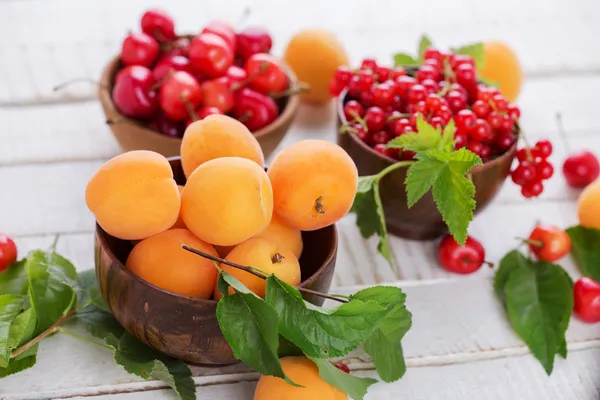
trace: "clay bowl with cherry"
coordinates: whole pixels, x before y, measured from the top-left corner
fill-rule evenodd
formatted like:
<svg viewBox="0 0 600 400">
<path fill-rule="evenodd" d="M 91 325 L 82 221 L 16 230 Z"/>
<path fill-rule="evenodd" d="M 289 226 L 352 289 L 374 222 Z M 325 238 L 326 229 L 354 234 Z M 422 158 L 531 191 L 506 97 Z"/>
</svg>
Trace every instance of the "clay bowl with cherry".
<svg viewBox="0 0 600 400">
<path fill-rule="evenodd" d="M 417 115 L 422 114 L 431 126 L 443 127 L 453 118 L 458 129 L 455 133 L 456 147 L 465 147 L 480 156 L 484 164 L 473 169 L 470 174 L 476 189 L 476 213 L 481 212 L 494 198 L 510 173 L 519 135 L 518 120 L 520 112 L 516 106 L 507 102 L 497 89 L 478 83 L 476 79 L 473 60 L 467 56 L 452 56 L 452 78 L 443 77 L 440 66 L 441 53 L 437 52 L 419 68 L 391 68 L 377 65 L 374 60 L 364 60 L 360 68 L 354 71 L 342 67 L 336 73 L 330 87 L 333 95 L 337 95 L 337 112 L 338 142 L 348 153 L 355 162 L 361 176 L 376 174 L 397 161 L 414 159 L 414 153 L 397 149 L 385 149 L 386 142 L 407 132 L 415 132 Z M 405 182 L 408 166 L 393 171 L 384 177 L 380 183 L 380 193 L 385 213 L 388 230 L 399 237 L 417 240 L 428 240 L 438 238 L 448 231 L 430 191 L 409 209 L 407 205 Z"/>
<path fill-rule="evenodd" d="M 108 62 L 102 74 L 99 95 L 107 123 L 123 151 L 143 149 L 155 151 L 168 157 L 179 155 L 181 140 L 187 126 L 193 121 L 215 113 L 226 114 L 243 122 L 253 133 L 268 157 L 285 136 L 297 112 L 299 101 L 297 94 L 298 82 L 293 72 L 280 60 L 270 55 L 272 40 L 268 32 L 261 27 L 250 27 L 238 32 L 226 22 L 214 21 L 205 26 L 197 35 L 176 35 L 174 21 L 170 16 L 159 10 L 149 10 L 141 17 L 142 32 L 128 34 L 123 42 L 121 52 Z"/>
<path fill-rule="evenodd" d="M 226 365 L 238 362 L 234 357 L 231 349 L 222 334 L 216 316 L 217 301 L 211 298 L 207 299 L 178 294 L 156 286 L 141 278 L 125 266 L 134 246 L 133 241 L 120 239 L 107 233 L 101 226 L 97 224 L 95 232 L 95 249 L 96 271 L 101 293 L 118 322 L 139 340 L 165 354 L 194 364 L 209 365 Z M 301 280 L 299 287 L 327 293 L 330 287 L 335 267 L 337 251 L 337 235 L 335 225 L 331 225 L 321 229 L 301 232 L 303 245 L 300 258 Z M 180 185 L 186 185 L 186 180 L 179 157 L 169 159 L 176 182 Z M 323 298 L 310 295 L 305 295 L 306 300 L 318 305 L 323 303 Z M 188 242 L 189 246 L 194 247 L 194 243 Z"/>
</svg>

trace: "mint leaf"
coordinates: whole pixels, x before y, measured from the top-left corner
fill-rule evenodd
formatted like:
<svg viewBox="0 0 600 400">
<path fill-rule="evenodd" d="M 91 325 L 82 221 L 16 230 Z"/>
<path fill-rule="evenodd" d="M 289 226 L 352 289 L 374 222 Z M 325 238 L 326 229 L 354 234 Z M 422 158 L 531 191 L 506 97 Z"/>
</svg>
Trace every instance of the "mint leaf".
<svg viewBox="0 0 600 400">
<path fill-rule="evenodd" d="M 164 356 L 148 347 L 140 342 L 128 333 L 124 333 L 121 337 L 115 350 L 114 358 L 117 363 L 122 366 L 128 373 L 133 374 L 147 380 L 151 378 L 160 380 L 168 384 L 179 396 L 183 400 L 194 400 L 196 397 L 196 389 L 190 369 L 185 362 Z"/>
<path fill-rule="evenodd" d="M 304 301 L 299 291 L 273 275 L 267 279 L 266 298 L 276 311 L 279 318 L 279 331 L 281 335 L 299 347 L 307 356 L 321 358 L 343 356 L 363 343 L 373 332 L 378 322 L 390 312 L 373 301 L 366 301 L 352 300 L 335 308 L 327 309 L 315 306 Z"/>
<path fill-rule="evenodd" d="M 420 38 L 418 49 L 418 58 L 419 64 L 422 63 L 423 59 L 424 53 L 427 48 L 432 46 L 432 42 L 427 35 L 423 34 Z"/>
<path fill-rule="evenodd" d="M 468 55 L 472 57 L 475 63 L 477 70 L 483 68 L 485 60 L 484 61 L 485 56 L 484 43 L 475 43 L 467 45 L 452 50 L 456 54 Z"/>
<path fill-rule="evenodd" d="M 510 275 L 510 273 L 516 269 L 528 267 L 532 262 L 527 258 L 518 250 L 513 250 L 505 255 L 500 262 L 494 277 L 494 291 L 503 301 L 505 296 L 504 289 Z"/>
<path fill-rule="evenodd" d="M 36 362 L 36 354 L 23 358 L 12 359 L 9 364 L 7 368 L 0 367 L 0 379 L 10 375 L 15 374 L 24 370 L 32 367 Z"/>
<path fill-rule="evenodd" d="M 29 294 L 31 305 L 34 309 L 38 317 L 37 334 L 47 329 L 62 316 L 68 312 L 76 302 L 75 288 L 77 287 L 77 274 L 73 265 L 63 257 L 53 252 L 46 252 L 37 250 L 29 254 L 25 265 L 29 286 Z"/>
<path fill-rule="evenodd" d="M 365 352 L 371 356 L 376 369 L 381 379 L 385 382 L 393 382 L 399 380 L 406 373 L 406 368 L 402 346 L 400 340 L 391 341 L 381 330 L 376 330 L 372 337 L 367 340 L 363 345 Z"/>
<path fill-rule="evenodd" d="M 233 294 L 224 294 L 217 306 L 217 317 L 222 333 L 231 347 L 236 358 L 251 366 L 263 375 L 268 375 L 283 378 L 289 383 L 297 386 L 284 373 L 277 354 L 278 346 L 278 322 L 276 310 L 269 304 L 252 293 L 244 293 L 238 291 Z"/>
<path fill-rule="evenodd" d="M 481 159 L 475 154 L 463 148 L 451 153 L 450 158 L 445 167 L 440 172 L 433 185 L 432 193 L 435 201 L 440 212 L 451 233 L 459 244 L 464 245 L 467 237 L 467 229 L 469 224 L 473 218 L 473 213 L 476 204 L 474 198 L 475 192 L 475 188 L 471 180 L 466 177 L 466 174 L 474 167 L 482 164 Z M 430 157 L 441 158 L 429 150 L 426 155 Z"/>
<path fill-rule="evenodd" d="M 26 258 L 10 265 L 7 269 L 0 274 L 0 293 L 5 294 L 27 294 L 27 276 L 25 266 Z"/>
<path fill-rule="evenodd" d="M 11 346 L 11 342 L 14 342 L 10 335 L 11 327 L 14 321 L 24 308 L 25 304 L 25 297 L 20 295 L 10 294 L 0 295 L 0 367 L 5 369 L 8 365 L 10 360 L 10 354 L 12 350 Z"/>
<path fill-rule="evenodd" d="M 579 268 L 582 274 L 600 282 L 600 230 L 585 227 L 579 225 L 568 228 L 566 231 L 571 240 L 571 254 L 575 262 Z"/>
<path fill-rule="evenodd" d="M 417 61 L 410 55 L 403 53 L 398 53 L 393 56 L 395 66 L 396 66 L 417 65 Z"/>
<path fill-rule="evenodd" d="M 350 396 L 353 400 L 363 400 L 370 386 L 378 382 L 377 380 L 370 378 L 363 378 L 354 376 L 346 373 L 340 370 L 325 359 L 313 358 L 309 357 L 318 367 L 320 377 L 327 382 Z"/>
<path fill-rule="evenodd" d="M 356 223 L 363 237 L 368 238 L 377 233 L 379 237 L 378 249 L 391 266 L 391 251 L 387 236 L 387 230 L 383 207 L 379 192 L 379 178 L 376 176 L 364 176 L 359 178 L 357 193 L 354 200 L 351 211 L 355 213 L 357 218 Z"/>
<path fill-rule="evenodd" d="M 572 281 L 566 273 L 560 266 L 545 262 L 529 262 L 527 266 L 516 268 L 510 272 L 504 288 L 507 310 L 511 325 L 528 346 L 533 354 L 540 362 L 549 376 L 553 369 L 555 354 L 564 353 L 563 344 L 565 340 L 565 334 L 573 307 Z"/>
</svg>

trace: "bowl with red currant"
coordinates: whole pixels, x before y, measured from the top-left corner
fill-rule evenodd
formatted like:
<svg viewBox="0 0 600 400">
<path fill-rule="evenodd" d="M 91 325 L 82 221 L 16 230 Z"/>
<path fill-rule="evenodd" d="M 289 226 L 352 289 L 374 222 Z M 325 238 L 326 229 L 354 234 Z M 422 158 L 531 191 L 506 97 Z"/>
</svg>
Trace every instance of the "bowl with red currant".
<svg viewBox="0 0 600 400">
<path fill-rule="evenodd" d="M 422 53 L 422 60 L 417 65 L 389 67 L 378 64 L 374 59 L 364 59 L 358 69 L 341 67 L 336 71 L 330 86 L 331 93 L 337 96 L 338 142 L 353 158 L 361 176 L 377 174 L 394 163 L 414 159 L 415 152 L 385 146 L 388 142 L 409 132 L 417 132 L 417 121 L 419 116 L 431 126 L 443 130 L 450 121 L 454 120 L 454 133 L 455 149 L 466 148 L 480 157 L 483 164 L 472 169 L 469 175 L 475 187 L 476 212 L 480 212 L 495 196 L 510 173 L 520 132 L 518 121 L 521 113 L 517 105 L 509 103 L 498 89 L 478 81 L 474 59 L 468 55 L 442 51 L 429 47 Z M 408 167 L 401 167 L 383 177 L 380 183 L 380 193 L 388 230 L 397 236 L 420 240 L 437 238 L 448 231 L 430 191 L 409 208 L 407 202 L 405 183 Z"/>
<path fill-rule="evenodd" d="M 179 155 L 181 140 L 188 124 L 212 114 L 227 114 L 245 124 L 258 140 L 266 157 L 274 150 L 286 134 L 298 109 L 299 99 L 297 95 L 299 87 L 295 74 L 283 62 L 270 54 L 273 39 L 265 29 L 251 26 L 239 31 L 224 21 L 214 21 L 208 24 L 196 35 L 176 35 L 174 20 L 164 11 L 153 9 L 145 12 L 141 19 L 141 32 L 129 33 L 124 39 L 120 53 L 108 63 L 102 74 L 99 97 L 109 126 L 124 151 L 143 149 L 155 151 L 168 157 Z"/>
</svg>

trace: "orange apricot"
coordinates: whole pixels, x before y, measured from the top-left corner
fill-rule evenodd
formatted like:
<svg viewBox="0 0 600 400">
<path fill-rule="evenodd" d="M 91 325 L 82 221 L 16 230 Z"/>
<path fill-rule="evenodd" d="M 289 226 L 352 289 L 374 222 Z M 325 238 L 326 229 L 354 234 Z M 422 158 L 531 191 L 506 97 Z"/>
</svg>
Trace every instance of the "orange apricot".
<svg viewBox="0 0 600 400">
<path fill-rule="evenodd" d="M 182 243 L 212 255 L 217 256 L 216 250 L 209 244 L 199 239 L 186 229 L 171 229 L 141 241 L 131 251 L 126 262 L 126 267 L 137 276 L 154 285 L 170 292 L 186 296 L 209 299 L 214 291 L 218 272 L 211 261 L 187 251 L 182 248 Z"/>
<path fill-rule="evenodd" d="M 578 199 L 577 206 L 578 218 L 581 225 L 588 228 L 600 229 L 600 180 L 596 180 L 587 186 L 581 193 Z"/>
<path fill-rule="evenodd" d="M 273 241 L 279 246 L 288 248 L 299 259 L 303 249 L 302 235 L 300 230 L 286 225 L 277 215 L 273 215 L 270 223 L 266 229 L 254 236 L 255 237 L 264 238 Z"/>
<path fill-rule="evenodd" d="M 275 158 L 267 170 L 273 188 L 274 202 L 274 211 L 288 226 L 307 231 L 319 229 L 334 223 L 346 215 L 352 206 L 358 185 L 358 172 L 355 164 L 348 154 L 337 144 L 322 140 L 311 139 L 298 142 L 282 150 Z"/>
<path fill-rule="evenodd" d="M 155 152 L 143 150 L 125 152 L 106 162 L 92 177 L 87 186 L 85 196 L 86 203 L 89 209 L 95 216 L 98 223 L 107 233 L 118 238 L 126 240 L 141 240 L 169 229 L 177 221 L 180 205 L 180 194 L 169 163 L 165 157 Z"/>
<path fill-rule="evenodd" d="M 266 173 L 258 164 L 245 158 L 233 157 L 223 157 L 208 161 L 202 164 L 190 175 L 182 195 L 181 216 L 186 226 L 199 238 L 214 245 L 223 246 L 231 246 L 240 243 L 266 228 L 271 220 L 273 208 L 273 195 L 271 185 Z"/>
<path fill-rule="evenodd" d="M 233 248 L 224 260 L 241 265 L 255 267 L 268 274 L 274 274 L 279 278 L 289 284 L 295 286 L 299 284 L 301 279 L 301 275 L 300 266 L 297 258 L 290 250 L 264 238 L 252 238 Z M 232 275 L 240 281 L 250 290 L 260 297 L 265 297 L 266 281 L 245 271 L 221 263 L 221 268 Z M 214 298 L 218 300 L 223 296 L 215 286 Z"/>
<path fill-rule="evenodd" d="M 172 229 L 179 228 L 186 229 L 185 223 L 183 221 L 181 217 L 181 212 L 180 212 L 177 219 L 175 223 L 171 228 Z M 180 185 L 178 185 L 178 187 L 180 194 L 183 192 L 184 188 L 184 186 Z"/>
<path fill-rule="evenodd" d="M 284 373 L 294 382 L 301 387 L 292 386 L 280 378 L 271 376 L 261 376 L 257 385 L 254 396 L 254 400 L 305 400 L 309 399 L 330 400 L 347 400 L 349 396 L 324 380 L 319 375 L 318 368 L 312 361 L 305 357 L 298 356 L 281 358 L 280 360 Z"/>
<path fill-rule="evenodd" d="M 517 98 L 520 92 L 523 79 L 523 70 L 519 60 L 514 50 L 505 43 L 498 41 L 489 41 L 484 44 L 484 59 L 483 68 L 477 73 L 482 77 L 497 84 L 501 92 L 510 102 L 514 102 Z"/>
<path fill-rule="evenodd" d="M 203 163 L 213 159 L 224 157 L 239 157 L 248 159 L 257 163 L 260 167 L 264 167 L 264 157 L 261 147 L 256 139 L 244 124 L 226 115 L 215 114 L 190 124 L 186 129 L 182 141 L 180 150 L 182 166 L 185 176 L 189 177 L 196 168 Z"/>
</svg>

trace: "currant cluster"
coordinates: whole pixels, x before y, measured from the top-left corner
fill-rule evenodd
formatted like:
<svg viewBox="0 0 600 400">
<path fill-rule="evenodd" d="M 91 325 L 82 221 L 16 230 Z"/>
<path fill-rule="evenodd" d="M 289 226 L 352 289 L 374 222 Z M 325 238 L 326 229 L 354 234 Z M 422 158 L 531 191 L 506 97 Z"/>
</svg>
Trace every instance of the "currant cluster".
<svg viewBox="0 0 600 400">
<path fill-rule="evenodd" d="M 347 88 L 347 94 L 344 99 L 344 113 L 347 123 L 344 129 L 354 134 L 377 151 L 395 159 L 412 159 L 412 152 L 384 148 L 388 141 L 405 133 L 415 131 L 417 116 L 421 115 L 431 125 L 444 128 L 452 118 L 456 125 L 455 139 L 457 148 L 465 147 L 479 155 L 485 162 L 507 151 L 516 142 L 515 123 L 520 118 L 520 111 L 517 106 L 508 102 L 498 89 L 478 82 L 473 58 L 467 55 L 448 53 L 430 47 L 425 51 L 423 64 L 415 68 L 390 67 L 379 65 L 372 59 L 364 59 L 357 71 L 342 66 L 336 72 L 330 84 L 330 92 L 337 97 Z"/>
<path fill-rule="evenodd" d="M 112 96 L 117 107 L 125 116 L 145 122 L 153 129 L 169 136 L 182 137 L 185 129 L 193 120 L 200 119 L 212 114 L 227 114 L 243 122 L 252 132 L 270 124 L 281 113 L 275 98 L 285 97 L 289 81 L 279 61 L 270 55 L 272 40 L 268 32 L 261 27 L 249 27 L 239 32 L 226 22 L 214 21 L 205 26 L 200 33 L 192 38 L 176 34 L 173 18 L 161 10 L 149 10 L 142 15 L 141 22 L 142 32 L 128 34 L 123 43 L 120 58 L 122 68 L 116 75 Z"/>
<path fill-rule="evenodd" d="M 554 170 L 553 165 L 548 161 L 548 157 L 552 154 L 553 148 L 551 142 L 547 140 L 539 140 L 533 148 L 522 148 L 517 151 L 516 156 L 519 164 L 511 173 L 511 177 L 514 183 L 520 186 L 522 195 L 526 198 L 531 198 L 539 196 L 544 190 L 543 181 L 548 179 L 553 176 Z"/>
</svg>

